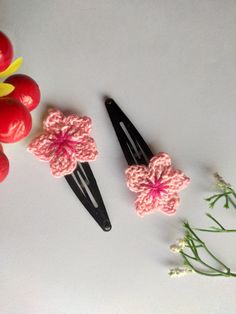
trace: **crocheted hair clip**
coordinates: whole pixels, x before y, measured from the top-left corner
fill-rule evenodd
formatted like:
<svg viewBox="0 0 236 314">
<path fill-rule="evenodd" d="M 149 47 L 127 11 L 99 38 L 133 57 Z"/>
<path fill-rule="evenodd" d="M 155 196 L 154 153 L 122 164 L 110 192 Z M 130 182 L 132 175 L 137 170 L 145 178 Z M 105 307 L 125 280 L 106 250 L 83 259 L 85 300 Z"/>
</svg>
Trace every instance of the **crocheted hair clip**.
<svg viewBox="0 0 236 314">
<path fill-rule="evenodd" d="M 130 190 L 138 194 L 135 203 L 137 213 L 141 216 L 154 211 L 159 210 L 169 215 L 175 213 L 180 201 L 179 194 L 178 196 L 180 190 L 185 188 L 189 183 L 190 179 L 181 171 L 173 168 L 171 164 L 171 158 L 167 153 L 161 152 L 155 155 L 153 153 L 140 134 L 131 122 L 112 98 L 105 98 L 105 105 L 118 138 L 119 142 L 129 166 L 125 173 L 126 175 L 127 185 Z"/>
<path fill-rule="evenodd" d="M 43 123 L 43 133 L 38 136 L 32 141 L 28 147 L 28 151 L 34 154 L 39 160 L 49 162 L 51 173 L 54 177 L 64 177 L 75 194 L 80 201 L 94 219 L 104 231 L 109 231 L 112 227 L 99 189 L 96 180 L 90 167 L 88 162 L 95 160 L 98 154 L 95 142 L 90 136 L 91 126 L 91 118 L 84 116 L 82 117 L 74 114 L 66 116 L 58 110 L 54 109 L 50 109 L 46 118 Z"/>
</svg>

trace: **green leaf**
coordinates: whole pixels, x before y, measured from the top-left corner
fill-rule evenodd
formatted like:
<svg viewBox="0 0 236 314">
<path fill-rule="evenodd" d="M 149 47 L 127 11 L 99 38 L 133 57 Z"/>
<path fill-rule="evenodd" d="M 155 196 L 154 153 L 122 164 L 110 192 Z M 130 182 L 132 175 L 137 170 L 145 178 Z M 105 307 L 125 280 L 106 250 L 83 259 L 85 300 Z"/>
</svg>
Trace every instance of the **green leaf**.
<svg viewBox="0 0 236 314">
<path fill-rule="evenodd" d="M 3 97 L 8 95 L 16 88 L 13 85 L 6 83 L 0 83 L 0 97 Z"/>
<path fill-rule="evenodd" d="M 0 72 L 0 76 L 1 78 L 9 76 L 16 72 L 20 67 L 21 66 L 23 62 L 23 58 L 21 57 L 17 58 L 14 62 L 12 62 L 6 70 L 2 72 Z"/>
</svg>

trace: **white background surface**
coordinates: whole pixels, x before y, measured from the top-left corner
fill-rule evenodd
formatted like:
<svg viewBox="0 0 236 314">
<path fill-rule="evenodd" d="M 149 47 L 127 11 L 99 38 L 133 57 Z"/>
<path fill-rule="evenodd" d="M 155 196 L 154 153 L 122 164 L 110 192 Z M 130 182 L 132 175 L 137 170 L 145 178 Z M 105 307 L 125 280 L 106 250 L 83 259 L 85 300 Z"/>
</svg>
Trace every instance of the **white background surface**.
<svg viewBox="0 0 236 314">
<path fill-rule="evenodd" d="M 24 56 L 24 63 L 21 72 L 31 75 L 39 83 L 42 93 L 41 106 L 33 112 L 34 126 L 30 137 L 17 144 L 4 147 L 11 161 L 11 172 L 7 180 L 0 186 L 0 314 L 159 314 L 236 313 L 236 279 L 212 279 L 195 275 L 173 279 L 168 276 L 168 268 L 181 262 L 177 257 L 169 252 L 168 246 L 182 235 L 180 218 L 187 218 L 196 226 L 208 226 L 209 222 L 204 214 L 208 209 L 203 199 L 211 193 L 212 183 L 211 173 L 217 169 L 230 182 L 236 186 L 235 156 L 236 80 L 236 2 L 228 0 L 222 1 L 175 1 L 161 0 L 132 1 L 20 0 L 1 0 L 0 5 L 0 28 L 13 40 L 16 56 Z M 92 166 L 114 227 L 108 234 L 101 231 L 76 199 L 63 179 L 57 180 L 50 176 L 48 165 L 37 161 L 34 157 L 26 152 L 26 146 L 39 129 L 42 116 L 49 104 L 64 109 L 68 109 L 93 117 L 93 133 L 101 156 Z M 170 217 L 157 213 L 141 219 L 136 215 L 133 205 L 135 196 L 126 188 L 123 174 L 126 164 L 102 102 L 102 95 L 107 93 L 114 97 L 155 151 L 166 151 L 171 155 L 175 166 L 185 171 L 192 179 L 192 185 L 182 193 L 182 201 L 176 216 Z M 210 247 L 231 266 L 236 269 L 235 236 L 217 237 L 213 235 L 208 239 Z M 213 213 L 229 227 L 236 227 L 236 213 L 219 208 Z"/>
</svg>

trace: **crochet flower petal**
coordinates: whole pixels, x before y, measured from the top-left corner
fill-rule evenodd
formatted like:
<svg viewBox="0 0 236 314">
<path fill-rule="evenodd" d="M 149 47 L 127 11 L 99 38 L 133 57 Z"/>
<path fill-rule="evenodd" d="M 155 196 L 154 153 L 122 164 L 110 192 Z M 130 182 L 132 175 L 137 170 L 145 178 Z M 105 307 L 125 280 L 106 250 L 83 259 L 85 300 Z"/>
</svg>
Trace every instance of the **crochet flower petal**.
<svg viewBox="0 0 236 314">
<path fill-rule="evenodd" d="M 92 161 L 96 159 L 98 153 L 96 147 L 95 141 L 91 137 L 87 136 L 83 136 L 78 143 L 77 142 L 75 156 L 78 161 L 83 162 L 87 162 Z"/>
<path fill-rule="evenodd" d="M 91 130 L 92 125 L 91 118 L 84 116 L 84 118 L 74 114 L 69 116 L 64 119 L 64 123 L 68 126 L 68 130 L 67 134 L 71 136 L 73 136 L 74 139 L 78 139 L 80 137 L 85 135 L 89 135 Z"/>
<path fill-rule="evenodd" d="M 56 177 L 61 177 L 72 173 L 75 169 L 77 165 L 77 161 L 74 155 L 69 155 L 62 151 L 60 154 L 55 154 L 51 160 L 50 161 L 50 166 L 52 175 Z"/>
<path fill-rule="evenodd" d="M 136 209 L 139 216 L 144 216 L 144 215 L 153 211 L 155 207 L 155 202 L 153 202 L 153 199 L 149 194 L 145 193 L 140 193 L 137 198 L 135 202 Z"/>
<path fill-rule="evenodd" d="M 128 167 L 125 173 L 127 182 L 127 185 L 130 190 L 134 192 L 139 192 L 147 189 L 146 188 L 145 186 L 148 182 L 148 177 L 149 171 L 147 167 L 143 165 L 134 165 Z"/>
<path fill-rule="evenodd" d="M 165 168 L 170 166 L 171 164 L 171 160 L 168 154 L 161 152 L 152 158 L 149 163 L 150 175 L 150 177 L 151 179 L 158 178 L 160 177 L 162 173 Z"/>
<path fill-rule="evenodd" d="M 58 110 L 54 109 L 50 109 L 48 112 L 48 116 L 47 117 L 44 121 L 44 129 L 49 132 L 57 132 L 61 131 L 64 126 L 65 126 L 64 119 L 65 118 L 63 114 L 63 113 Z"/>
<path fill-rule="evenodd" d="M 180 199 L 177 193 L 170 195 L 164 200 L 163 198 L 163 205 L 161 209 L 163 212 L 169 215 L 171 215 L 175 213 L 180 201 Z"/>
<path fill-rule="evenodd" d="M 43 161 L 48 161 L 53 157 L 52 154 L 52 150 L 50 146 L 52 142 L 51 140 L 51 136 L 49 133 L 45 133 L 37 137 L 30 143 L 28 147 L 28 151 L 32 153 L 38 158 Z"/>
<path fill-rule="evenodd" d="M 177 169 L 170 168 L 166 170 L 165 174 L 163 174 L 163 179 L 168 185 L 168 191 L 171 193 L 180 191 L 182 189 L 186 188 L 190 181 L 190 178 L 189 178 L 181 171 Z"/>
<path fill-rule="evenodd" d="M 151 213 L 155 211 L 161 211 L 169 215 L 174 214 L 179 203 L 179 198 L 177 194 L 172 194 L 171 197 L 168 195 L 163 195 L 162 197 L 154 199 L 153 198 L 149 193 L 140 193 L 135 203 L 137 211 L 140 216 L 144 216 L 146 214 Z"/>
</svg>

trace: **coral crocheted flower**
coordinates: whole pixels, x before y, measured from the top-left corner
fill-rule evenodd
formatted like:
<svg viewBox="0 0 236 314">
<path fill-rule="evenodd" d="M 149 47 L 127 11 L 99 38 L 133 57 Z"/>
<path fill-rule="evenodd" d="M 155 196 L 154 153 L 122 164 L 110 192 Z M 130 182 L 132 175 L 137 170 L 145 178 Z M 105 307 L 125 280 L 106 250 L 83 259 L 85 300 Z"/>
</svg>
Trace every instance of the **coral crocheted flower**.
<svg viewBox="0 0 236 314">
<path fill-rule="evenodd" d="M 56 177 L 59 177 L 67 175 L 73 172 L 77 166 L 77 162 L 88 162 L 94 160 L 97 155 L 96 145 L 93 139 L 89 136 L 91 129 L 91 119 L 85 116 L 83 117 L 73 114 L 66 117 L 58 110 L 52 109 L 48 111 L 48 115 L 44 122 L 43 126 L 44 132 L 33 140 L 29 145 L 28 150 L 41 160 L 49 162 L 52 175 Z"/>
<path fill-rule="evenodd" d="M 188 185 L 190 180 L 182 171 L 172 168 L 171 164 L 171 160 L 168 154 L 162 152 L 155 156 L 151 159 L 148 166 L 140 165 L 134 165 L 129 167 L 126 171 L 127 184 L 130 190 L 137 193 L 137 198 L 135 203 L 138 214 L 142 216 L 155 210 L 160 210 L 168 214 L 174 214 L 178 205 L 180 200 L 178 194 L 179 191 Z"/>
</svg>

